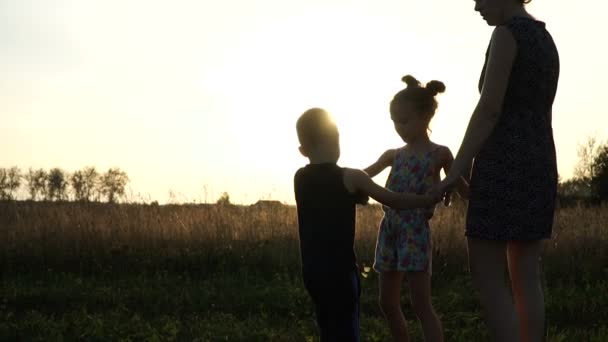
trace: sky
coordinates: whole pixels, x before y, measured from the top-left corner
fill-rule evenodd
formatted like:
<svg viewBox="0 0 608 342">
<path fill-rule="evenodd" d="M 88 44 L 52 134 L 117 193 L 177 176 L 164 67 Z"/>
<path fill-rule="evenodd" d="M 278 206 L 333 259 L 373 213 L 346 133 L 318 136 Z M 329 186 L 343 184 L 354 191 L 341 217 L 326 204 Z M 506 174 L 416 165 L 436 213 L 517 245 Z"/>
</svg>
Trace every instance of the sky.
<svg viewBox="0 0 608 342">
<path fill-rule="evenodd" d="M 403 86 L 400 77 L 410 73 L 423 82 L 435 79 L 445 82 L 447 91 L 438 96 L 439 109 L 431 123 L 432 140 L 457 151 L 478 97 L 477 84 L 491 30 L 474 10 L 474 0 L 451 0 L 255 0 L 189 1 L 119 0 L 0 0 L 0 167 L 61 168 L 70 172 L 92 165 L 102 172 L 116 166 L 129 174 L 129 200 L 169 202 L 213 202 L 225 191 L 234 203 L 249 204 L 263 198 L 293 203 L 293 173 L 308 162 L 299 154 L 294 122 L 309 107 L 324 107 L 334 115 L 341 133 L 341 166 L 363 168 L 375 161 L 384 150 L 404 145 L 394 131 L 388 113 L 388 102 Z M 608 116 L 602 101 L 608 72 L 608 47 L 603 43 L 608 30 L 602 25 L 608 4 L 601 0 L 583 2 L 534 0 L 527 9 L 546 24 L 560 52 L 561 74 L 552 116 L 560 177 L 570 178 L 578 160 L 577 147 L 593 135 L 604 141 L 608 138 Z M 386 171 L 373 179 L 383 185 Z"/>
</svg>

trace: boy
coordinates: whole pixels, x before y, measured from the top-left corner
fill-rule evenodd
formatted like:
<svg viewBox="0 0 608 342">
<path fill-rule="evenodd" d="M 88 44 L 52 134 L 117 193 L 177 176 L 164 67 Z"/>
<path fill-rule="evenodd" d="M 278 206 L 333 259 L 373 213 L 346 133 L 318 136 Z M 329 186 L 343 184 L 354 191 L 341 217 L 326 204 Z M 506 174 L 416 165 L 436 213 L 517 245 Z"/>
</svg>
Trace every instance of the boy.
<svg viewBox="0 0 608 342">
<path fill-rule="evenodd" d="M 302 268 L 304 284 L 314 304 L 316 317 L 322 342 L 335 341 L 359 341 L 359 310 L 360 282 L 354 247 L 356 204 L 366 204 L 369 196 L 387 206 L 402 209 L 431 206 L 441 200 L 440 196 L 401 194 L 390 191 L 374 183 L 364 171 L 338 167 L 337 163 L 340 153 L 338 129 L 327 112 L 319 108 L 312 108 L 300 116 L 296 126 L 301 152 L 311 163 L 295 172 L 294 184 L 297 207 Z"/>
</svg>

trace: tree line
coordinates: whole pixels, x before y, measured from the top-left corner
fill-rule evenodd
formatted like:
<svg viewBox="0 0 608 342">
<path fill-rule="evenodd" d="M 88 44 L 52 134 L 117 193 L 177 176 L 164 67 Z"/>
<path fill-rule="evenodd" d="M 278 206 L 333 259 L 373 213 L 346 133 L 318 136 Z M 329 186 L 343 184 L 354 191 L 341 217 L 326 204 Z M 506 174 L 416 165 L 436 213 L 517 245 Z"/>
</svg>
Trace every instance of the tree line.
<svg viewBox="0 0 608 342">
<path fill-rule="evenodd" d="M 13 200 L 23 187 L 27 190 L 29 200 L 63 201 L 67 200 L 84 201 L 106 201 L 110 203 L 115 203 L 125 195 L 125 188 L 129 181 L 127 173 L 118 168 L 111 168 L 104 173 L 98 172 L 95 167 L 88 167 L 69 173 L 59 168 L 53 168 L 49 170 L 28 168 L 27 172 L 23 172 L 17 167 L 0 168 L 0 200 Z M 567 180 L 560 180 L 558 190 L 560 205 L 565 206 L 577 204 L 595 204 L 608 201 L 608 141 L 601 143 L 594 137 L 590 137 L 585 144 L 579 146 L 578 154 L 579 161 L 574 173 L 574 177 Z M 230 199 L 228 193 L 223 193 L 216 203 L 221 204 L 230 204 Z"/>
<path fill-rule="evenodd" d="M 80 170 L 70 173 L 58 168 L 47 170 L 41 168 L 37 169 L 30 168 L 25 172 L 15 166 L 8 168 L 0 168 L 0 200 L 13 200 L 22 188 L 26 188 L 29 200 L 64 201 L 68 200 L 83 201 L 106 201 L 110 203 L 115 203 L 125 195 L 125 188 L 129 181 L 127 173 L 117 168 L 111 168 L 104 173 L 98 172 L 95 167 L 86 167 Z"/>
<path fill-rule="evenodd" d="M 597 204 L 608 201 L 608 141 L 602 143 L 595 137 L 589 137 L 586 143 L 579 145 L 578 152 L 579 162 L 575 169 L 573 178 L 565 181 L 560 181 L 558 189 L 558 195 L 562 205 L 569 205 L 579 203 Z"/>
</svg>

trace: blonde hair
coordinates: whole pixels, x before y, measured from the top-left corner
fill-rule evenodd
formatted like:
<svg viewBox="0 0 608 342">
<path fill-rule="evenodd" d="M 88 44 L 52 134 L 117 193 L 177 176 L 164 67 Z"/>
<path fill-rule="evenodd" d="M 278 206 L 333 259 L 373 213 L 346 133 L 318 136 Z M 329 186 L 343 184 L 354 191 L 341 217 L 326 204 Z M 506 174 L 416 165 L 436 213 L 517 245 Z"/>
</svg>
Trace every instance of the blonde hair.
<svg viewBox="0 0 608 342">
<path fill-rule="evenodd" d="M 309 147 L 315 144 L 323 134 L 336 129 L 336 126 L 330 114 L 325 110 L 321 108 L 311 108 L 304 112 L 297 121 L 296 128 L 299 142 L 302 147 Z"/>
</svg>

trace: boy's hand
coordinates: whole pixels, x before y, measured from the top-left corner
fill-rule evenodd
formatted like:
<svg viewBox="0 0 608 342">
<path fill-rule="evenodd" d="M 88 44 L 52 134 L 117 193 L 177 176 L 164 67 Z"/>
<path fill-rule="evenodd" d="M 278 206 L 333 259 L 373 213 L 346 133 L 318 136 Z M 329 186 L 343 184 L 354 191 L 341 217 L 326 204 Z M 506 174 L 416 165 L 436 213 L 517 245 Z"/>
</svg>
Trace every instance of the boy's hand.
<svg viewBox="0 0 608 342">
<path fill-rule="evenodd" d="M 423 196 L 428 196 L 429 202 L 430 200 L 431 205 L 434 205 L 442 201 L 443 197 L 438 193 L 434 193 L 430 192 L 426 194 Z"/>
<path fill-rule="evenodd" d="M 450 192 L 446 192 L 442 197 L 443 203 L 445 207 L 449 207 L 450 203 L 451 203 L 452 193 Z"/>
<path fill-rule="evenodd" d="M 438 193 L 434 193 L 428 192 L 427 193 L 420 195 L 416 195 L 420 197 L 417 197 L 423 202 L 422 206 L 427 207 L 432 207 L 444 199 Z"/>
</svg>

